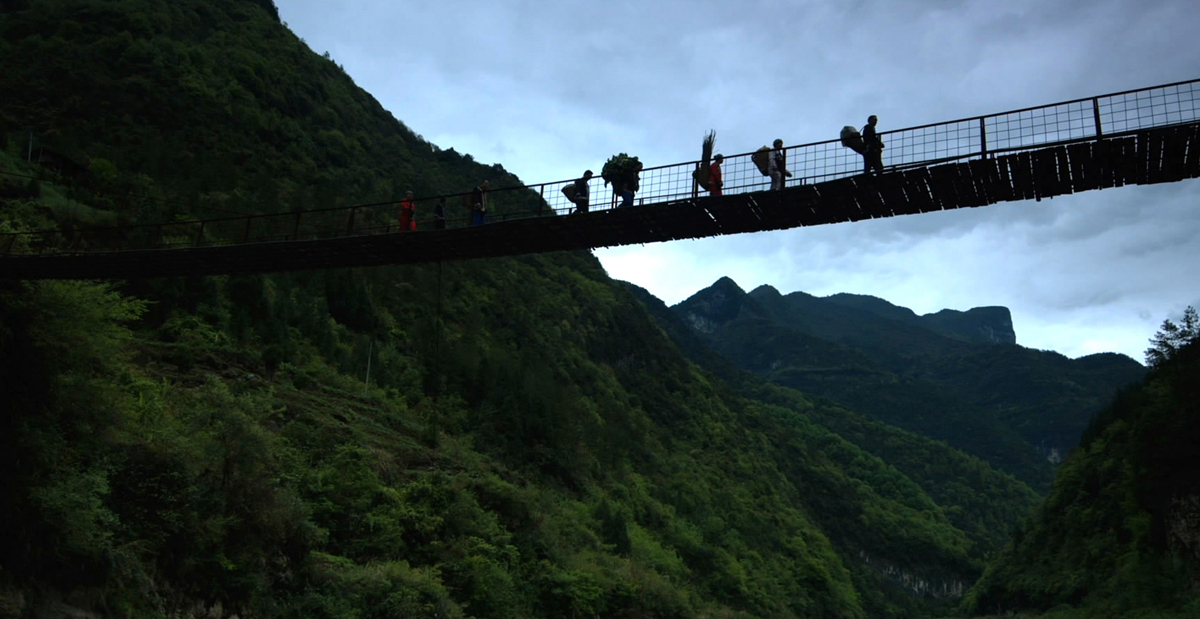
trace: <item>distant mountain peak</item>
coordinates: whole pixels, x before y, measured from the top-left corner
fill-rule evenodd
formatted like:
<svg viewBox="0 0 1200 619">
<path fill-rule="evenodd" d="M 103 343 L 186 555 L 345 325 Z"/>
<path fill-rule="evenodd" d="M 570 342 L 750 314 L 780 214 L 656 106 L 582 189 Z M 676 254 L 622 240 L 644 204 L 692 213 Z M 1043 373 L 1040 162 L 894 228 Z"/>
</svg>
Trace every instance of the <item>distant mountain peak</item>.
<svg viewBox="0 0 1200 619">
<path fill-rule="evenodd" d="M 710 334 L 737 316 L 746 298 L 746 292 L 729 277 L 722 277 L 708 287 L 698 292 L 676 306 L 680 311 L 680 315 L 692 328 L 701 333 Z"/>
<path fill-rule="evenodd" d="M 1016 344 L 1017 341 L 1010 311 L 1006 306 L 986 306 L 973 308 L 965 312 L 947 309 L 920 317 L 923 325 L 944 335 L 975 343 Z"/>
<path fill-rule="evenodd" d="M 727 276 L 723 276 L 717 280 L 705 290 L 710 290 L 726 292 L 734 292 L 738 294 L 745 294 L 745 292 L 734 280 Z"/>
<path fill-rule="evenodd" d="M 770 285 L 764 284 L 753 289 L 750 294 L 754 296 L 763 295 L 782 296 L 779 290 Z"/>
<path fill-rule="evenodd" d="M 920 326 L 945 336 L 972 343 L 993 344 L 1016 344 L 1016 337 L 1010 311 L 1004 306 L 977 307 L 966 311 L 944 309 L 934 313 L 918 315 L 910 309 L 873 296 L 847 293 L 839 293 L 822 298 L 826 301 L 872 313 L 882 317 Z"/>
</svg>

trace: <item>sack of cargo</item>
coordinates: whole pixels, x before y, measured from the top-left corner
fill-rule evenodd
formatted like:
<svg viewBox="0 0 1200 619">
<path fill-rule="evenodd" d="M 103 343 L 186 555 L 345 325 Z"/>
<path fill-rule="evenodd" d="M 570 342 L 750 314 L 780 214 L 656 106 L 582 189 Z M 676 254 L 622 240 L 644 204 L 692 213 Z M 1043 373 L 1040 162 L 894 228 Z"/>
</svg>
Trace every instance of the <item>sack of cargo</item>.
<svg viewBox="0 0 1200 619">
<path fill-rule="evenodd" d="M 577 188 L 573 182 L 563 187 L 562 190 L 563 194 L 566 196 L 567 200 L 573 203 L 575 202 Z"/>
<path fill-rule="evenodd" d="M 764 176 L 769 176 L 769 159 L 771 148 L 766 146 L 763 146 L 752 155 L 752 160 L 760 172 Z"/>
<path fill-rule="evenodd" d="M 710 172 L 709 167 L 702 163 L 697 165 L 697 167 L 693 172 L 693 176 L 694 180 L 699 187 L 708 190 L 709 188 L 709 174 Z"/>
<path fill-rule="evenodd" d="M 860 154 L 866 154 L 866 144 L 858 130 L 852 126 L 845 126 L 842 130 L 840 136 L 841 142 L 844 146 L 849 148 Z"/>
</svg>

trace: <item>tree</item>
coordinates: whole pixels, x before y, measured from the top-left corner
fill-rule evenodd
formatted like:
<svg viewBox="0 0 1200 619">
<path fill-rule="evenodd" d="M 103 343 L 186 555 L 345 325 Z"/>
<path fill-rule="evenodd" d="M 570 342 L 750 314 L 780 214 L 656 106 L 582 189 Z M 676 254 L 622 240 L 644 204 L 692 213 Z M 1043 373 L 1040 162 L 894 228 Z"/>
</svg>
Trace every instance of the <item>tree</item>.
<svg viewBox="0 0 1200 619">
<path fill-rule="evenodd" d="M 1177 325 L 1168 319 L 1164 321 L 1160 329 L 1150 341 L 1152 345 L 1145 352 L 1148 366 L 1158 367 L 1171 358 L 1182 348 L 1188 344 L 1200 338 L 1200 320 L 1194 307 L 1188 306 L 1184 312 L 1182 322 Z"/>
</svg>

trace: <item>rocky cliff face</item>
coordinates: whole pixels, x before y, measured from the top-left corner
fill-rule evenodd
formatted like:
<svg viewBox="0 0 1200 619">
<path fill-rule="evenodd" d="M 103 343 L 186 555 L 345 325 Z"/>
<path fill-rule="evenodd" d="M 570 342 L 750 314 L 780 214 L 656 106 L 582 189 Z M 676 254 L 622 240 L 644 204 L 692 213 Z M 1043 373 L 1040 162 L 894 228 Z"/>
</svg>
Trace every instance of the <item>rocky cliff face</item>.
<svg viewBox="0 0 1200 619">
<path fill-rule="evenodd" d="M 898 566 L 871 556 L 864 551 L 860 551 L 859 556 L 863 563 L 883 576 L 893 583 L 906 589 L 916 596 L 951 599 L 961 598 L 966 590 L 966 585 L 961 579 L 936 575 Z"/>
<path fill-rule="evenodd" d="M 689 325 L 698 332 L 709 335 L 713 334 L 722 326 L 735 318 L 741 309 L 747 294 L 731 278 L 723 277 L 709 287 L 697 293 L 679 305 L 680 314 Z"/>
<path fill-rule="evenodd" d="M 1166 515 L 1167 546 L 1172 555 L 1184 558 L 1195 565 L 1200 565 L 1200 493 L 1181 493 L 1172 497 L 1169 503 Z M 1200 569 L 1192 574 L 1191 583 L 1192 590 L 1200 590 Z"/>
</svg>

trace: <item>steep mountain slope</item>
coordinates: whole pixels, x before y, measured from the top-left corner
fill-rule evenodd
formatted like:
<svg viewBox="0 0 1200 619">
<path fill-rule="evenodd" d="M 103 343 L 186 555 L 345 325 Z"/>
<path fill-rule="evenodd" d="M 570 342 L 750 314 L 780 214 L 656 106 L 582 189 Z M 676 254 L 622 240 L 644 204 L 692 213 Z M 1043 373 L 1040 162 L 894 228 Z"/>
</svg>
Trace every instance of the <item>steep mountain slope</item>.
<svg viewBox="0 0 1200 619">
<path fill-rule="evenodd" d="M 572 253 L 453 264 L 120 283 L 0 283 L 0 392 L 9 404 L 0 420 L 0 526 L 0 608 L 22 614 L 92 612 L 126 616 L 441 617 L 895 617 L 927 614 L 933 594 L 951 597 L 979 574 L 994 532 L 982 530 L 989 515 L 958 512 L 996 500 L 999 524 L 1027 505 L 1028 489 L 1001 479 L 1000 494 L 938 502 L 920 483 L 821 423 L 793 393 L 754 399 L 685 359 L 629 290 L 608 278 L 592 255 Z M 7 230 L 269 211 L 394 199 L 408 188 L 424 195 L 461 190 L 486 177 L 498 185 L 519 183 L 502 169 L 429 145 L 390 116 L 327 58 L 318 57 L 281 25 L 270 2 L 245 0 L 42 1 L 5 3 L 0 21 L 0 113 L 6 137 L 34 133 L 43 167 L 17 158 L 14 138 L 0 157 L 0 226 Z M 501 210 L 537 207 L 535 194 L 511 192 L 494 203 Z M 892 435 L 870 428 L 875 444 Z"/>
<path fill-rule="evenodd" d="M 951 522 L 972 540 L 977 556 L 986 557 L 999 550 L 1008 540 L 1009 533 L 1021 522 L 1039 501 L 1037 495 L 1024 484 L 978 459 L 925 436 L 884 424 L 821 399 L 813 400 L 794 390 L 776 385 L 750 372 L 739 369 L 713 349 L 673 311 L 647 291 L 626 283 L 676 345 L 696 363 L 732 385 L 751 398 L 781 406 L 815 420 L 865 451 L 881 458 L 920 486 L 946 513 Z"/>
<path fill-rule="evenodd" d="M 0 80 L 7 95 L 0 111 L 2 133 L 24 148 L 31 139 L 35 159 L 48 158 L 65 174 L 75 198 L 85 198 L 95 210 L 60 211 L 61 218 L 83 218 L 80 223 L 172 220 L 183 211 L 197 217 L 316 208 L 400 199 L 410 189 L 419 197 L 469 189 L 486 177 L 495 188 L 520 184 L 500 166 L 479 166 L 468 156 L 430 144 L 387 113 L 373 97 L 357 87 L 333 60 L 316 55 L 274 17 L 271 1 L 216 0 L 206 3 L 158 3 L 147 0 L 5 2 Z M 537 208 L 537 198 L 529 193 L 498 192 L 492 197 L 497 210 Z M 449 216 L 464 216 L 462 204 L 451 204 Z"/>
<path fill-rule="evenodd" d="M 983 459 L 1039 489 L 1047 488 L 1053 471 L 1049 463 L 1071 448 L 1088 419 L 1120 385 L 1136 379 L 1145 369 L 1122 355 L 1106 355 L 1072 361 L 1057 354 L 990 342 L 981 335 L 974 340 L 961 334 L 1002 332 L 1011 322 L 1002 308 L 978 308 L 967 313 L 943 312 L 922 317 L 873 297 L 840 294 L 823 300 L 800 292 L 784 296 L 766 285 L 746 294 L 731 280 L 725 278 L 674 307 L 676 312 L 719 351 L 738 365 L 782 385 L 829 398 L 888 423 L 945 441 Z"/>
<path fill-rule="evenodd" d="M 1065 461 L 1045 503 L 973 589 L 965 605 L 967 612 L 982 614 L 1020 609 L 1052 612 L 1052 617 L 1194 617 L 1200 615 L 1200 476 L 1200 341 L 1195 341 L 1147 376 L 1144 382 L 1122 393 L 1094 424 L 1080 447 Z"/>
</svg>

